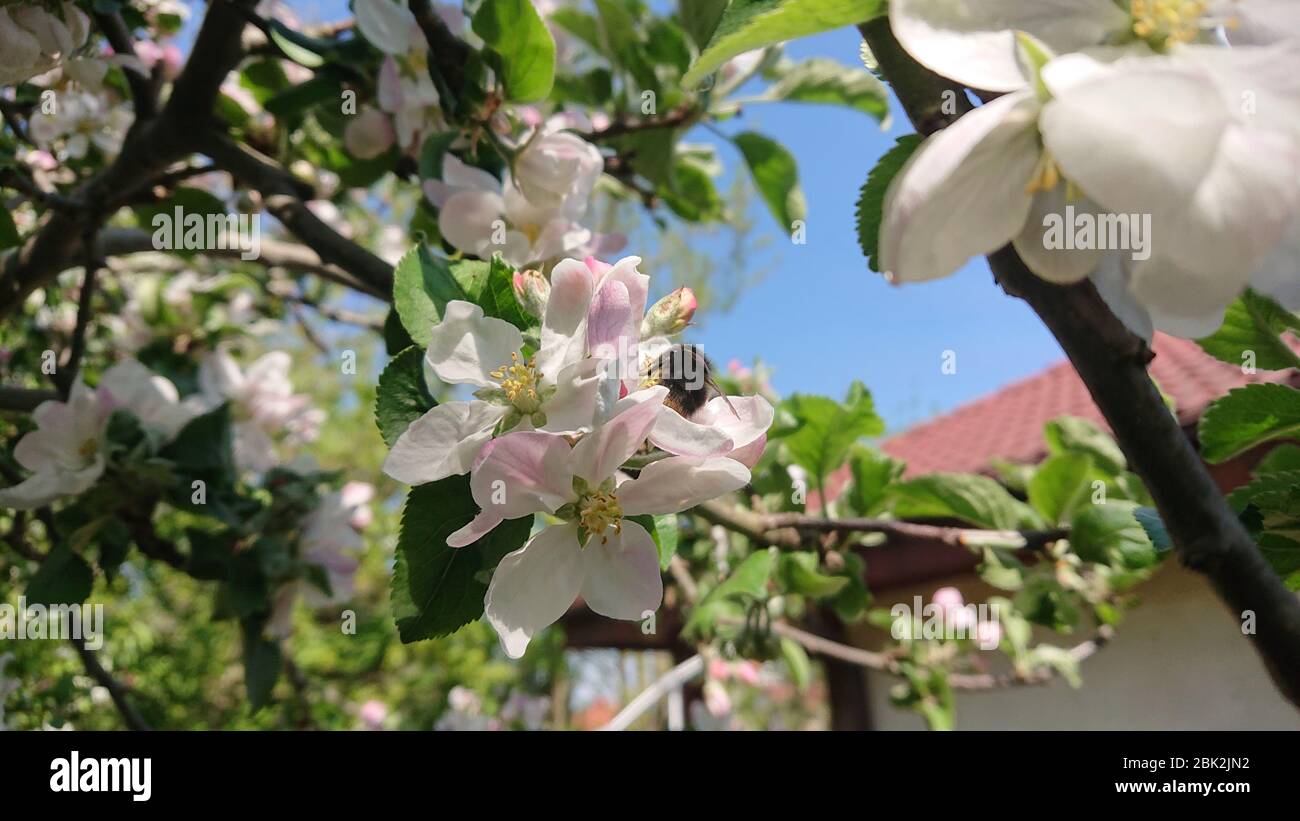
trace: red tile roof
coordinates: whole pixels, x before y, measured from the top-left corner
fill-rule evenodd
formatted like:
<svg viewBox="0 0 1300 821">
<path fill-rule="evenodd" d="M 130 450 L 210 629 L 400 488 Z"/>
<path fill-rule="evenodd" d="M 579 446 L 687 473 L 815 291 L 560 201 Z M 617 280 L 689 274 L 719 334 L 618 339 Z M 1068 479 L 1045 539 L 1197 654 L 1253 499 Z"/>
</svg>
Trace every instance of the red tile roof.
<svg viewBox="0 0 1300 821">
<path fill-rule="evenodd" d="M 881 450 L 907 462 L 907 475 L 944 471 L 979 472 L 987 470 L 994 459 L 1033 464 L 1047 454 L 1042 432 L 1045 422 L 1064 415 L 1080 416 L 1109 429 L 1075 370 L 1065 361 L 883 441 Z M 1245 375 L 1239 367 L 1221 362 L 1204 353 L 1194 342 L 1156 333 L 1152 346 L 1156 356 L 1149 369 L 1158 386 L 1173 400 L 1180 424 L 1193 424 L 1211 401 L 1233 388 L 1254 382 L 1285 382 L 1299 384 L 1296 371 L 1261 371 Z"/>
</svg>

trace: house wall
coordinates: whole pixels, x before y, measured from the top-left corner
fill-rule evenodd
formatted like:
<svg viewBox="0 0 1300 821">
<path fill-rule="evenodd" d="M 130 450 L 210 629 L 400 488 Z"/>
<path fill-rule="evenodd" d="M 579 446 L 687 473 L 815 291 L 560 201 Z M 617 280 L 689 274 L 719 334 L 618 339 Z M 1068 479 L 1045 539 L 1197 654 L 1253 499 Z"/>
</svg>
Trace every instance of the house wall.
<svg viewBox="0 0 1300 821">
<path fill-rule="evenodd" d="M 1058 679 L 1048 686 L 1007 688 L 994 691 L 965 693 L 958 696 L 957 729 L 1279 729 L 1300 730 L 1300 713 L 1277 693 L 1248 639 L 1241 634 L 1240 621 L 1226 610 L 1203 579 L 1170 560 L 1145 584 L 1135 590 L 1142 600 L 1118 627 L 1114 639 L 1080 666 L 1084 685 L 1077 691 Z M 866 674 L 872 726 L 878 729 L 924 729 L 920 716 L 892 707 L 887 696 L 894 677 L 873 672 Z M 995 592 L 974 576 L 966 575 L 878 592 L 874 605 L 887 608 L 896 601 L 910 604 L 915 593 L 926 599 L 938 588 L 949 584 L 962 590 L 967 602 L 978 602 Z M 883 634 L 873 628 L 856 626 L 853 643 L 874 648 L 881 646 Z M 1034 637 L 1067 647 L 1087 636 L 1058 636 L 1045 630 Z"/>
</svg>

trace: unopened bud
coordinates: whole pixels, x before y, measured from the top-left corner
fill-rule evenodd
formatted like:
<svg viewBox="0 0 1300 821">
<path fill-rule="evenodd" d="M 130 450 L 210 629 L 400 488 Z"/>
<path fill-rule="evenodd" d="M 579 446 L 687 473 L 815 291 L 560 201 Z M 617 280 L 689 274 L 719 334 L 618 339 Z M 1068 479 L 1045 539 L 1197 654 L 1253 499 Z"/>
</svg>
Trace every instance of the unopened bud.
<svg viewBox="0 0 1300 821">
<path fill-rule="evenodd" d="M 688 287 L 682 287 L 662 298 L 651 307 L 642 321 L 640 333 L 642 339 L 660 336 L 667 336 L 679 333 L 689 325 L 697 308 L 697 302 L 693 291 Z"/>
<path fill-rule="evenodd" d="M 517 300 L 521 307 L 529 314 L 538 318 L 543 318 L 550 293 L 550 283 L 537 270 L 530 269 L 522 271 L 516 271 L 513 277 L 513 289 Z"/>
</svg>

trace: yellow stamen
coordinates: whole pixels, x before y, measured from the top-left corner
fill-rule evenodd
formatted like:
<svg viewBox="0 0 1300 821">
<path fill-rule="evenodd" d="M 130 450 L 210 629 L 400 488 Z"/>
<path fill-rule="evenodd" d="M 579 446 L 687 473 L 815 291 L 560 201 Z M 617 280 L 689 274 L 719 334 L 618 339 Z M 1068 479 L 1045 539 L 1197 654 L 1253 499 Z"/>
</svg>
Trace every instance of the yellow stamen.
<svg viewBox="0 0 1300 821">
<path fill-rule="evenodd" d="M 621 526 L 623 513 L 616 495 L 612 491 L 596 490 L 585 496 L 579 503 L 579 524 L 590 534 L 600 534 L 602 545 L 608 541 L 605 531 L 612 526 L 617 534 L 621 534 Z"/>
<path fill-rule="evenodd" d="M 537 388 L 544 374 L 537 370 L 535 356 L 524 362 L 517 352 L 511 352 L 512 362 L 489 373 L 493 378 L 498 380 L 509 401 L 522 413 L 529 414 L 536 412 L 541 407 L 541 399 Z"/>
<path fill-rule="evenodd" d="M 1206 0 L 1131 0 L 1132 31 L 1138 37 L 1149 42 L 1154 48 L 1161 49 L 1171 44 L 1188 43 L 1196 40 L 1203 28 L 1201 19 L 1207 9 Z"/>
<path fill-rule="evenodd" d="M 1035 167 L 1031 177 L 1025 189 L 1025 193 L 1031 194 L 1050 191 L 1056 188 L 1061 179 L 1060 171 L 1050 153 L 1044 149 Z"/>
</svg>

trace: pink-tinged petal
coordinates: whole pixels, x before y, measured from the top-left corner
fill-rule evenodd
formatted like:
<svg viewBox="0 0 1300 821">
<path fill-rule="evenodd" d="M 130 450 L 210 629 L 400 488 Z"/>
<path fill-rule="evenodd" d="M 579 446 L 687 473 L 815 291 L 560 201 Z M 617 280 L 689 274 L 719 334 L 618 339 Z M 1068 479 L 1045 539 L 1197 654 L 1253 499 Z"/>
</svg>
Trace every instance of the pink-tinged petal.
<svg viewBox="0 0 1300 821">
<path fill-rule="evenodd" d="M 491 372 L 512 362 L 512 355 L 519 355 L 523 341 L 518 328 L 503 320 L 484 316 L 482 308 L 472 303 L 454 299 L 445 306 L 442 321 L 434 326 L 425 360 L 441 380 L 452 384 L 468 383 L 483 387 L 498 385 Z"/>
<path fill-rule="evenodd" d="M 404 110 L 403 87 L 399 68 L 395 59 L 390 55 L 386 55 L 380 66 L 377 88 L 377 101 L 381 109 L 391 114 L 397 113 Z"/>
<path fill-rule="evenodd" d="M 766 398 L 758 395 L 745 396 L 715 397 L 708 401 L 697 416 L 697 421 L 719 428 L 731 438 L 736 448 L 742 448 L 765 436 L 774 420 L 774 408 Z"/>
<path fill-rule="evenodd" d="M 516 431 L 491 441 L 481 451 L 478 463 L 471 470 L 471 488 L 474 499 L 484 511 L 491 511 L 500 518 L 509 519 L 544 511 L 551 512 L 567 502 L 575 500 L 572 488 L 572 475 L 568 468 L 571 448 L 563 436 L 537 431 Z"/>
<path fill-rule="evenodd" d="M 702 460 L 688 457 L 673 457 L 650 463 L 637 478 L 621 485 L 618 490 L 618 497 L 625 515 L 632 516 L 643 514 L 658 515 L 683 511 L 703 502 L 742 488 L 750 481 L 750 471 L 742 464 L 730 458 L 716 457 Z"/>
<path fill-rule="evenodd" d="M 620 532 L 608 528 L 603 536 L 592 535 L 581 552 L 585 575 L 580 594 L 588 607 L 598 614 L 614 619 L 639 620 L 654 612 L 662 604 L 663 589 L 657 549 L 653 539 L 643 527 L 635 522 L 623 520 Z"/>
<path fill-rule="evenodd" d="M 571 364 L 558 374 L 556 394 L 541 407 L 547 419 L 541 430 L 557 433 L 570 433 L 592 425 L 596 402 L 596 393 L 601 381 L 599 360 L 586 359 Z"/>
<path fill-rule="evenodd" d="M 602 261 L 593 256 L 589 256 L 584 259 L 584 263 L 588 269 L 593 281 L 599 282 L 604 276 L 613 266 L 610 264 Z"/>
<path fill-rule="evenodd" d="M 498 634 L 503 648 L 509 657 L 518 658 L 523 655 L 531 638 L 538 632 L 559 620 L 574 602 L 582 586 L 584 570 L 575 524 L 548 526 L 521 548 L 505 556 L 494 571 L 484 602 L 485 615 Z"/>
<path fill-rule="evenodd" d="M 735 448 L 735 444 L 726 432 L 715 426 L 688 420 L 671 408 L 665 406 L 661 410 L 657 421 L 649 437 L 652 444 L 665 451 L 681 456 L 707 457 L 727 454 Z"/>
<path fill-rule="evenodd" d="M 650 277 L 637 271 L 642 258 L 635 256 L 628 256 L 615 263 L 601 278 L 600 287 L 602 289 L 615 282 L 619 282 L 627 289 L 634 327 L 631 333 L 633 337 L 639 336 L 639 326 L 646 309 Z"/>
<path fill-rule="evenodd" d="M 621 282 L 616 281 L 602 284 L 593 299 L 588 317 L 587 336 L 588 347 L 592 356 L 599 358 L 619 359 L 620 341 L 625 346 L 629 344 L 633 313 L 629 294 L 626 285 Z"/>
<path fill-rule="evenodd" d="M 388 115 L 375 108 L 366 107 L 349 122 L 344 131 L 344 144 L 349 153 L 360 159 L 372 159 L 381 155 L 393 145 L 396 137 L 391 120 Z"/>
<path fill-rule="evenodd" d="M 763 435 L 753 441 L 730 452 L 727 456 L 751 469 L 758 463 L 764 453 L 766 442 L 766 435 Z"/>
<path fill-rule="evenodd" d="M 594 486 L 613 476 L 616 470 L 642 446 L 657 421 L 667 389 L 660 385 L 629 396 L 617 404 L 615 416 L 581 440 L 573 449 L 573 475 L 581 477 Z"/>
<path fill-rule="evenodd" d="M 437 406 L 411 423 L 394 444 L 383 466 L 383 471 L 392 478 L 409 485 L 417 485 L 469 472 L 482 447 L 491 437 L 493 428 L 505 413 L 507 408 L 479 401 L 466 402 L 451 402 Z"/>
<path fill-rule="evenodd" d="M 500 228 L 504 228 L 503 216 L 504 208 L 500 195 L 491 192 L 460 190 L 449 196 L 439 212 L 439 229 L 442 236 L 461 252 L 478 256 L 485 256 L 492 247 L 493 234 Z"/>
<path fill-rule="evenodd" d="M 460 548 L 473 544 L 500 524 L 504 519 L 498 512 L 491 510 L 484 510 L 477 514 L 473 520 L 463 527 L 450 535 L 446 541 L 447 545 L 454 548 Z"/>
</svg>

